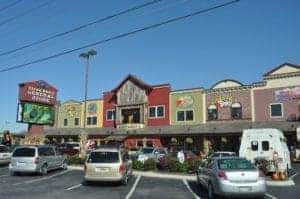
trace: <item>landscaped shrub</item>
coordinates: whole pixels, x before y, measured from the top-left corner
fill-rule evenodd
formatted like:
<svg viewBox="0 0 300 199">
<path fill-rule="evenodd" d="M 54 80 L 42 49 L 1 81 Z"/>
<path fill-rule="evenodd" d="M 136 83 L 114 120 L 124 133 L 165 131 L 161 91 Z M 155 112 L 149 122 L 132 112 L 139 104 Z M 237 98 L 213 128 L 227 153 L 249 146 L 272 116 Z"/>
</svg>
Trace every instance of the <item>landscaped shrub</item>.
<svg viewBox="0 0 300 199">
<path fill-rule="evenodd" d="M 136 160 L 133 161 L 133 169 L 139 170 L 141 171 L 145 171 L 156 170 L 156 163 L 153 159 L 149 159 L 144 162 L 144 163 L 140 161 Z"/>
<path fill-rule="evenodd" d="M 86 157 L 72 156 L 67 156 L 67 159 L 68 165 L 83 165 L 85 163 Z"/>
<path fill-rule="evenodd" d="M 189 166 L 187 163 L 180 163 L 177 159 L 173 158 L 171 159 L 170 159 L 168 164 L 168 168 L 170 172 L 181 172 L 185 173 L 188 172 Z"/>
<path fill-rule="evenodd" d="M 188 171 L 189 173 L 193 173 L 197 171 L 199 167 L 202 163 L 202 160 L 195 160 L 191 161 L 188 165 Z"/>
<path fill-rule="evenodd" d="M 146 171 L 152 170 L 156 170 L 156 163 L 153 159 L 149 159 L 145 161 L 143 165 L 144 166 L 143 170 Z"/>
</svg>

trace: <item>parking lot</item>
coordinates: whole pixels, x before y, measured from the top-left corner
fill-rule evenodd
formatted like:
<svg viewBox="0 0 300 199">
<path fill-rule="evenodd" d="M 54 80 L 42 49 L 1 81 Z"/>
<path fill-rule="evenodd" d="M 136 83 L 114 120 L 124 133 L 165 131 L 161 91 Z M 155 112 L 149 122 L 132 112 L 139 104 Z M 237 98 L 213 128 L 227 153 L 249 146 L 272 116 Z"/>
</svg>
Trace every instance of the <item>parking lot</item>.
<svg viewBox="0 0 300 199">
<path fill-rule="evenodd" d="M 159 198 L 181 199 L 186 198 L 204 199 L 207 198 L 205 189 L 200 187 L 195 181 L 178 180 L 146 177 L 140 176 L 136 176 L 132 178 L 127 186 L 123 186 L 118 184 L 94 184 L 86 186 L 83 182 L 83 172 L 76 170 L 59 170 L 48 173 L 46 176 L 32 175 L 9 176 L 7 167 L 0 167 L 0 199 L 15 199 L 44 198 L 48 199 L 59 198 L 73 199 L 92 198 L 101 198 L 122 199 Z M 296 198 L 300 193 L 300 177 L 296 176 L 294 180 L 297 185 L 289 187 L 268 187 L 268 193 L 264 198 Z"/>
</svg>

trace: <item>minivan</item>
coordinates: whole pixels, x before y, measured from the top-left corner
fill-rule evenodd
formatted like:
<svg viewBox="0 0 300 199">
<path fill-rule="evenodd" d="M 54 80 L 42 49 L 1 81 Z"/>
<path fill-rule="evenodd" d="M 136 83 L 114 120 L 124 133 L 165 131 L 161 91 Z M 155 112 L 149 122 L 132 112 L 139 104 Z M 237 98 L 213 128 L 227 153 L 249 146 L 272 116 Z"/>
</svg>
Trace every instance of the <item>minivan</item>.
<svg viewBox="0 0 300 199">
<path fill-rule="evenodd" d="M 67 169 L 67 161 L 64 155 L 62 155 L 54 146 L 44 145 L 39 146 L 20 146 L 15 149 L 12 154 L 11 161 L 9 166 L 9 170 L 11 175 L 15 175 L 17 173 L 38 173 L 44 175 L 46 175 L 49 170 L 57 169 L 59 168 L 63 169 Z"/>
</svg>

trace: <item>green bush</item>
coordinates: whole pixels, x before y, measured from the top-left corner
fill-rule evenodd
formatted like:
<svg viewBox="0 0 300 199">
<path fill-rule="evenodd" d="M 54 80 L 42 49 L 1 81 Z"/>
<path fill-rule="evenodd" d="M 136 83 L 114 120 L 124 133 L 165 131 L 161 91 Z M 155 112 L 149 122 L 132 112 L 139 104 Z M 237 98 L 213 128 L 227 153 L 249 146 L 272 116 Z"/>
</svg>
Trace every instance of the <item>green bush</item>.
<svg viewBox="0 0 300 199">
<path fill-rule="evenodd" d="M 133 169 L 138 170 L 143 170 L 144 164 L 140 161 L 134 160 L 133 163 L 132 167 L 133 165 Z"/>
<path fill-rule="evenodd" d="M 85 163 L 86 157 L 72 156 L 67 156 L 67 159 L 68 165 L 81 165 Z"/>
<path fill-rule="evenodd" d="M 133 169 L 139 170 L 141 171 L 145 171 L 156 170 L 156 163 L 153 159 L 149 159 L 144 162 L 144 163 L 140 161 L 134 160 L 133 163 Z"/>
<path fill-rule="evenodd" d="M 199 167 L 202 163 L 204 161 L 200 160 L 195 160 L 191 161 L 188 165 L 188 172 L 192 172 L 192 173 L 197 171 Z"/>
<path fill-rule="evenodd" d="M 156 170 L 156 163 L 153 159 L 149 159 L 145 161 L 143 167 L 144 165 L 144 171 L 155 170 Z"/>
<path fill-rule="evenodd" d="M 173 158 L 174 159 L 170 159 L 168 164 L 168 168 L 170 172 L 181 172 L 186 173 L 187 171 L 188 173 L 189 167 L 188 163 L 184 162 L 185 163 L 180 163 L 177 159 Z"/>
</svg>

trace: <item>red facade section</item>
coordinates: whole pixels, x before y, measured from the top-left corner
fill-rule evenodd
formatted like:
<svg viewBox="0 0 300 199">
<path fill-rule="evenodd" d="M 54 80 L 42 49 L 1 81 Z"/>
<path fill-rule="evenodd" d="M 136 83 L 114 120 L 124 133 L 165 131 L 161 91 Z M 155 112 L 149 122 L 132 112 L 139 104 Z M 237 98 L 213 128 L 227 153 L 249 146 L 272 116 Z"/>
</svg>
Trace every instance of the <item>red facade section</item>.
<svg viewBox="0 0 300 199">
<path fill-rule="evenodd" d="M 114 93 L 110 92 L 108 92 L 103 94 L 103 127 L 115 127 L 115 120 L 107 120 L 106 115 L 107 111 L 110 110 L 115 110 L 116 100 Z"/>
<path fill-rule="evenodd" d="M 148 98 L 148 103 L 149 107 L 152 106 L 156 106 L 163 105 L 164 107 L 164 117 L 160 118 L 149 118 L 148 116 L 148 126 L 165 126 L 169 125 L 170 122 L 169 117 L 169 101 L 170 87 L 169 85 L 167 86 L 153 87 L 153 90 L 149 93 Z M 149 108 L 148 110 L 148 115 L 149 113 Z"/>
<path fill-rule="evenodd" d="M 162 147 L 162 144 L 159 136 L 153 136 L 141 137 L 135 136 L 137 137 L 127 137 L 124 141 L 124 147 L 127 149 L 137 149 L 143 147 L 153 147 L 157 148 Z"/>
</svg>

